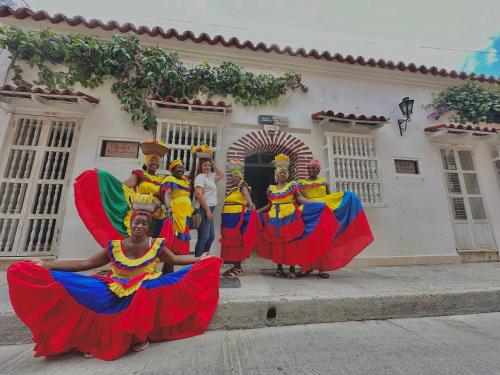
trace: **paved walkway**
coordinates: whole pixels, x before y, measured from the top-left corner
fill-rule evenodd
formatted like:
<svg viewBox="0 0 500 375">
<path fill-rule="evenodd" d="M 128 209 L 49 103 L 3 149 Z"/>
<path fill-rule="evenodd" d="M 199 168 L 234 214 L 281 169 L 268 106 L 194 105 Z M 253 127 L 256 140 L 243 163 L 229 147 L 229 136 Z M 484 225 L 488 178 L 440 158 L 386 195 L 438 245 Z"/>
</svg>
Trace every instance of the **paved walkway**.
<svg viewBox="0 0 500 375">
<path fill-rule="evenodd" d="M 500 313 L 411 319 L 301 325 L 260 329 L 225 331 L 214 331 L 189 339 L 152 344 L 145 352 L 129 353 L 116 361 L 108 362 L 95 359 L 85 359 L 76 352 L 50 359 L 33 358 L 32 345 L 0 346 L 0 373 L 20 375 L 31 374 L 43 375 L 116 374 L 141 374 L 209 375 L 240 374 L 251 375 L 336 374 L 363 375 L 368 374 L 385 375 L 469 375 L 473 374 L 500 375 Z"/>
<path fill-rule="evenodd" d="M 315 275 L 296 280 L 280 279 L 273 276 L 273 270 L 264 270 L 247 273 L 241 278 L 241 288 L 223 288 L 218 309 L 211 325 L 211 329 L 236 329 L 299 324 L 336 322 L 345 321 L 480 313 L 500 311 L 500 263 L 466 263 L 453 265 L 390 267 L 372 267 L 360 269 L 348 268 L 333 272 L 331 278 L 326 280 L 320 279 Z M 0 325 L 2 329 L 0 344 L 7 344 L 29 342 L 30 335 L 14 314 L 10 305 L 4 272 L 0 280 Z"/>
</svg>

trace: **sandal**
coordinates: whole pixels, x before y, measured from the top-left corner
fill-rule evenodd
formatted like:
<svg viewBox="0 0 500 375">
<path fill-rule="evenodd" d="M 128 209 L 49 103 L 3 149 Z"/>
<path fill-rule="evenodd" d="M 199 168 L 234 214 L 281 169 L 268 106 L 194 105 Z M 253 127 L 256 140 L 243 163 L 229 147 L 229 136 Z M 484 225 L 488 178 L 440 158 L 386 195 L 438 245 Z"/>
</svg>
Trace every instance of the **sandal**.
<svg viewBox="0 0 500 375">
<path fill-rule="evenodd" d="M 329 274 L 320 270 L 318 275 L 320 279 L 321 278 L 323 279 L 327 279 L 331 276 Z"/>
<path fill-rule="evenodd" d="M 278 277 L 284 277 L 285 275 L 284 271 L 281 269 L 277 269 L 275 272 L 275 276 Z"/>
<path fill-rule="evenodd" d="M 235 267 L 233 267 L 226 270 L 226 271 L 222 273 L 222 276 L 229 277 L 233 271 Z"/>
<path fill-rule="evenodd" d="M 83 357 L 87 359 L 88 359 L 95 358 L 93 357 L 95 356 L 90 353 L 82 353 Z"/>
<path fill-rule="evenodd" d="M 233 278 L 237 278 L 243 274 L 242 268 L 237 267 L 233 267 L 233 268 L 225 272 L 224 275 L 226 277 Z"/>
<path fill-rule="evenodd" d="M 287 275 L 287 278 L 291 279 L 295 279 L 297 278 L 297 274 L 295 272 L 291 271 L 289 271 Z"/>
<path fill-rule="evenodd" d="M 150 341 L 148 340 L 144 341 L 146 342 L 137 343 L 132 345 L 131 349 L 135 352 L 139 352 L 144 350 L 148 348 L 150 344 Z"/>
<path fill-rule="evenodd" d="M 314 271 L 312 270 L 310 270 L 306 271 L 301 269 L 300 271 L 296 272 L 296 276 L 299 277 L 304 277 L 308 275 L 312 272 Z"/>
</svg>

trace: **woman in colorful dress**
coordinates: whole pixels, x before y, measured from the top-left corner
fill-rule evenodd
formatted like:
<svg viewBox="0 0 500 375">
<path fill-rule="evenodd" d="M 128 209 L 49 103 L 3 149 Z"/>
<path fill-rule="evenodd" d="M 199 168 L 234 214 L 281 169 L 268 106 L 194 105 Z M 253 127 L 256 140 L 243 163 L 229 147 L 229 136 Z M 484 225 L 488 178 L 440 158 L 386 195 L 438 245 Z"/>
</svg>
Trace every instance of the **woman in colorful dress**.
<svg viewBox="0 0 500 375">
<path fill-rule="evenodd" d="M 307 164 L 308 178 L 300 180 L 297 185 L 304 197 L 311 201 L 320 202 L 325 202 L 332 211 L 340 225 L 339 229 L 331 241 L 326 252 L 317 260 L 311 263 L 301 263 L 301 270 L 297 275 L 304 276 L 310 273 L 315 269 L 319 269 L 319 277 L 324 278 L 328 278 L 329 274 L 325 272 L 335 270 L 345 266 L 357 255 L 373 241 L 373 236 L 359 197 L 350 191 L 330 193 L 326 179 L 318 177 L 321 168 L 318 160 L 312 160 Z"/>
<path fill-rule="evenodd" d="M 242 261 L 246 259 L 254 248 L 257 240 L 258 232 L 258 219 L 256 211 L 250 195 L 250 188 L 244 180 L 243 170 L 244 166 L 240 161 L 230 161 L 227 165 L 229 190 L 224 201 L 221 224 L 221 257 L 226 264 L 233 264 L 233 267 L 224 272 L 223 276 L 235 278 L 241 276 L 242 272 Z"/>
<path fill-rule="evenodd" d="M 279 153 L 274 159 L 276 185 L 270 185 L 267 191 L 268 203 L 257 211 L 265 214 L 261 217 L 263 228 L 262 236 L 259 236 L 257 251 L 259 255 L 278 264 L 275 276 L 284 276 L 282 264 L 290 265 L 287 277 L 292 278 L 296 277 L 294 265 L 313 262 L 325 252 L 330 240 L 338 228 L 338 224 L 328 208 L 324 203 L 309 201 L 298 191 L 296 181 L 287 182 L 289 174 L 288 170 L 289 162 L 288 156 Z M 299 210 L 296 202 L 304 205 L 303 211 Z"/>
<path fill-rule="evenodd" d="M 127 237 L 130 233 L 130 221 L 132 214 L 130 202 L 134 197 L 147 196 L 153 201 L 157 203 L 157 209 L 153 216 L 151 228 L 152 235 L 165 238 L 169 247 L 173 237 L 172 225 L 170 221 L 166 219 L 165 207 L 160 203 L 160 187 L 166 177 L 155 174 L 159 167 L 161 158 L 168 152 L 168 148 L 163 142 L 156 140 L 141 142 L 140 146 L 144 156 L 143 170 L 133 170 L 131 175 L 123 184 L 117 179 L 106 171 L 94 169 L 83 172 L 76 180 L 74 186 L 75 204 L 82 220 L 93 236 L 100 245 L 105 247 L 109 241 Z"/>
<path fill-rule="evenodd" d="M 171 247 L 168 248 L 176 254 L 189 254 L 190 248 L 190 220 L 194 211 L 190 196 L 191 188 L 189 180 L 184 174 L 185 170 L 184 163 L 180 160 L 176 159 L 171 162 L 168 168 L 172 174 L 165 178 L 160 190 L 163 195 L 163 201 L 166 207 L 167 215 L 172 218 L 173 232 L 173 239 Z M 163 272 L 173 272 L 173 266 L 169 264 L 164 264 Z"/>
<path fill-rule="evenodd" d="M 143 206 L 143 210 L 134 211 L 131 221 L 131 236 L 120 240 L 111 241 L 103 251 L 85 260 L 57 260 L 53 261 L 39 260 L 16 262 L 8 268 L 7 277 L 12 305 L 17 315 L 31 330 L 35 344 L 35 356 L 53 356 L 74 350 L 105 360 L 115 360 L 129 350 L 140 351 L 146 349 L 151 341 L 173 340 L 199 335 L 207 329 L 218 302 L 220 259 L 207 254 L 200 258 L 175 255 L 166 248 L 164 239 L 148 237 L 148 230 L 152 220 L 151 209 Z M 158 263 L 163 261 L 169 264 L 190 265 L 171 274 L 164 275 L 156 270 Z M 111 272 L 105 276 L 87 276 L 75 273 L 103 266 L 111 262 Z"/>
</svg>

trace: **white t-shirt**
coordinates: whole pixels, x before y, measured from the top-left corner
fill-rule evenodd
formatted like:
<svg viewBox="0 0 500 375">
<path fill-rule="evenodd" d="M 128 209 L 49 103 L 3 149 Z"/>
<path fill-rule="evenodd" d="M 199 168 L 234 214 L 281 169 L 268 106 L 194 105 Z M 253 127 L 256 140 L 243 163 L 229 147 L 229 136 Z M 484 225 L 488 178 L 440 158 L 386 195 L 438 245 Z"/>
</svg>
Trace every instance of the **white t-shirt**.
<svg viewBox="0 0 500 375">
<path fill-rule="evenodd" d="M 209 207 L 210 206 L 217 206 L 217 187 L 215 181 L 215 173 L 205 174 L 201 173 L 195 177 L 194 184 L 194 188 L 201 187 L 203 190 L 203 195 Z M 199 208 L 200 206 L 199 202 L 196 199 L 195 208 Z"/>
</svg>

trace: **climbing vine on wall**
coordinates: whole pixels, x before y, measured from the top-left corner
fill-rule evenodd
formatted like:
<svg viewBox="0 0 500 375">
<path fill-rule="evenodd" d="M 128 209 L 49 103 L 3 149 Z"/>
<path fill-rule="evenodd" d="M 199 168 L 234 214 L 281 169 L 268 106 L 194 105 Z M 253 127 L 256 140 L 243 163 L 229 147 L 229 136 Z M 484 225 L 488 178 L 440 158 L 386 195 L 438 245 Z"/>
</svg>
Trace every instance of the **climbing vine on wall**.
<svg viewBox="0 0 500 375">
<path fill-rule="evenodd" d="M 428 115 L 437 119 L 447 112 L 454 111 L 454 113 L 451 117 L 452 120 L 464 124 L 468 122 L 475 123 L 483 122 L 488 123 L 500 123 L 500 86 L 489 87 L 481 86 L 471 81 L 461 86 L 451 87 L 443 91 L 433 95 L 432 103 L 427 106 L 432 108 L 436 111 Z"/>
<path fill-rule="evenodd" d="M 177 53 L 158 48 L 141 46 L 136 34 L 121 35 L 115 34 L 110 41 L 103 41 L 91 36 L 70 34 L 59 34 L 47 29 L 35 32 L 11 26 L 0 28 L 0 48 L 7 48 L 12 56 L 13 82 L 19 85 L 44 85 L 50 88 L 71 88 L 78 83 L 87 88 L 94 88 L 100 86 L 107 80 L 112 79 L 111 90 L 119 99 L 124 110 L 130 113 L 133 121 L 141 122 L 145 128 L 155 127 L 157 123 L 156 116 L 146 100 L 151 95 L 169 96 L 192 99 L 201 94 L 209 96 L 233 96 L 235 102 L 246 106 L 273 105 L 283 102 L 289 89 L 299 89 L 307 93 L 307 87 L 302 84 L 300 74 L 289 72 L 280 77 L 267 74 L 256 74 L 246 71 L 233 62 L 224 62 L 219 65 L 210 65 L 206 62 L 196 66 L 191 66 L 183 62 Z M 23 61 L 37 69 L 38 80 L 27 83 L 23 78 L 23 71 L 18 61 Z"/>
</svg>

